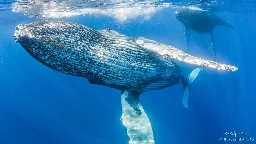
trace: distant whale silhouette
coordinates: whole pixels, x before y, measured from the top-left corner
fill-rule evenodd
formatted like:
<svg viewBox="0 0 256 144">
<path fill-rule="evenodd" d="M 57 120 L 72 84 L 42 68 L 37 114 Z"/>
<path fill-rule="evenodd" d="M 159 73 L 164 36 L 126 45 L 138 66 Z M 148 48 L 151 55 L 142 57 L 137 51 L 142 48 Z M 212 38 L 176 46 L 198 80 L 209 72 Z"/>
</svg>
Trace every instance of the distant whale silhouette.
<svg viewBox="0 0 256 144">
<path fill-rule="evenodd" d="M 184 31 L 186 42 L 186 48 L 187 50 L 190 39 L 190 30 L 193 30 L 199 33 L 210 33 L 210 37 L 212 42 L 214 59 L 215 57 L 216 59 L 215 40 L 213 33 L 213 29 L 217 26 L 219 25 L 224 26 L 229 28 L 234 29 L 232 25 L 226 21 L 224 21 L 220 18 L 212 13 L 210 11 L 201 9 L 196 7 L 184 7 L 177 11 L 176 12 L 176 18 L 183 24 L 185 28 L 185 33 Z"/>
<path fill-rule="evenodd" d="M 18 25 L 14 35 L 14 39 L 21 44 L 28 53 L 41 63 L 51 68 L 60 72 L 88 79 L 91 84 L 96 84 L 114 88 L 121 91 L 122 112 L 122 122 L 127 129 L 127 132 L 130 139 L 130 144 L 138 143 L 139 144 L 153 144 L 154 140 L 153 133 L 150 122 L 147 116 L 139 102 L 139 95 L 145 91 L 161 89 L 171 86 L 178 83 L 182 83 L 184 87 L 183 103 L 186 108 L 188 106 L 189 86 L 197 76 L 201 69 L 198 68 L 191 72 L 189 76 L 185 77 L 182 70 L 174 60 L 178 61 L 219 70 L 236 71 L 236 67 L 198 58 L 190 55 L 176 48 L 158 43 L 154 41 L 143 38 L 131 38 L 111 30 L 95 30 L 82 25 L 67 22 L 57 21 L 43 21 L 22 25 Z"/>
</svg>

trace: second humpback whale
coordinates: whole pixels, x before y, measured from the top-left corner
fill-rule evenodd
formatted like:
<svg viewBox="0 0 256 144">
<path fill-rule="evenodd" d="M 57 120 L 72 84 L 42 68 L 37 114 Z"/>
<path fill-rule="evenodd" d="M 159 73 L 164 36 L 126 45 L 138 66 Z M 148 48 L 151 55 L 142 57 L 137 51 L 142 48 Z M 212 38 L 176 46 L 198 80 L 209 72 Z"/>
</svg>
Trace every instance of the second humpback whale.
<svg viewBox="0 0 256 144">
<path fill-rule="evenodd" d="M 153 133 L 150 122 L 147 116 L 139 102 L 139 95 L 146 91 L 165 88 L 181 82 L 184 86 L 183 104 L 187 107 L 188 105 L 189 86 L 197 76 L 201 69 L 198 68 L 191 72 L 189 76 L 185 77 L 181 69 L 175 61 L 183 62 L 199 66 L 213 68 L 219 70 L 237 71 L 236 67 L 207 60 L 192 56 L 176 48 L 158 43 L 154 41 L 143 38 L 131 38 L 111 30 L 95 30 L 85 26 L 68 22 L 56 21 L 43 21 L 22 25 L 18 25 L 14 35 L 14 39 L 21 44 L 28 53 L 41 63 L 57 71 L 71 75 L 87 78 L 90 83 L 102 85 L 120 90 L 121 91 L 122 115 L 122 122 L 125 126 L 130 140 L 130 144 L 154 144 Z"/>
<path fill-rule="evenodd" d="M 181 10 L 176 11 L 176 17 L 184 26 L 185 30 L 184 35 L 185 33 L 186 44 L 186 48 L 187 50 L 190 39 L 190 32 L 191 30 L 195 31 L 199 33 L 210 33 L 210 36 L 212 43 L 214 58 L 216 57 L 215 42 L 215 40 L 213 32 L 214 28 L 219 25 L 231 28 L 232 29 L 234 29 L 232 25 L 226 21 L 223 20 L 209 11 L 208 10 L 204 10 L 196 7 L 193 7 L 189 6 L 191 7 L 186 7 L 179 9 Z"/>
</svg>

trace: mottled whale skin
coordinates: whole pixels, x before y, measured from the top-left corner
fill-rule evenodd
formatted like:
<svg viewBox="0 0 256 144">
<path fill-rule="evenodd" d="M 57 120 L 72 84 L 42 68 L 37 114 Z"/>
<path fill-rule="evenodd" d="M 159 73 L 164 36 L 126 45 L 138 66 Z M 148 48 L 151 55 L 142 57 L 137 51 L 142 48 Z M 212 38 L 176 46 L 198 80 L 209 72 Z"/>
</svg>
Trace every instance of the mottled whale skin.
<svg viewBox="0 0 256 144">
<path fill-rule="evenodd" d="M 143 108 L 139 102 L 139 95 L 145 91 L 165 88 L 173 85 L 182 82 L 184 87 L 183 102 L 184 107 L 188 107 L 189 86 L 197 76 L 201 69 L 199 68 L 193 70 L 186 79 L 182 71 L 175 61 L 178 61 L 203 67 L 213 68 L 217 70 L 236 71 L 236 67 L 207 60 L 190 55 L 174 47 L 166 45 L 144 38 L 131 38 L 111 30 L 95 30 L 82 25 L 67 22 L 57 21 L 43 21 L 22 25 L 18 25 L 15 30 L 14 39 L 21 44 L 26 51 L 37 60 L 43 64 L 57 71 L 71 75 L 80 77 L 87 78 L 91 84 L 97 84 L 121 90 L 122 115 L 121 120 L 127 130 L 127 133 L 130 139 L 128 144 L 155 144 L 152 127 L 148 117 Z"/>
<path fill-rule="evenodd" d="M 176 18 L 184 25 L 185 31 L 186 43 L 186 47 L 187 49 L 190 38 L 190 30 L 197 31 L 195 32 L 202 33 L 210 33 L 210 37 L 212 41 L 214 56 L 214 58 L 216 54 L 215 49 L 215 44 L 213 32 L 214 28 L 219 25 L 222 26 L 228 27 L 232 29 L 234 29 L 232 25 L 226 21 L 224 21 L 220 18 L 211 12 L 207 10 L 204 10 L 200 8 L 189 6 L 187 7 L 180 8 L 177 12 L 176 10 Z"/>
<path fill-rule="evenodd" d="M 16 32 L 19 31 L 19 36 L 15 38 L 25 49 L 25 50 L 37 60 L 47 66 L 57 71 L 71 75 L 87 78 L 92 83 L 106 86 L 121 90 L 127 90 L 139 94 L 145 91 L 149 90 L 165 88 L 183 81 L 184 76 L 179 66 L 170 60 L 167 60 L 161 57 L 157 54 L 142 47 L 135 43 L 135 39 L 123 36 L 113 31 L 109 30 L 97 31 L 82 25 L 58 21 L 45 21 L 16 26 Z"/>
<path fill-rule="evenodd" d="M 109 29 L 103 30 L 95 30 L 85 26 L 68 22 L 58 21 L 42 21 L 23 25 L 18 25 L 15 30 L 14 39 L 21 44 L 26 51 L 37 60 L 43 64 L 51 68 L 60 72 L 75 76 L 83 77 L 88 79 L 90 83 L 102 85 L 114 88 L 122 91 L 125 90 L 135 93 L 140 94 L 146 91 L 165 88 L 181 82 L 185 85 L 187 83 L 183 73 L 179 66 L 173 61 L 175 60 L 199 66 L 213 68 L 218 70 L 237 71 L 236 67 L 230 65 L 222 64 L 212 61 L 192 56 L 176 48 L 158 43 L 154 41 L 143 38 L 131 38 Z"/>
</svg>

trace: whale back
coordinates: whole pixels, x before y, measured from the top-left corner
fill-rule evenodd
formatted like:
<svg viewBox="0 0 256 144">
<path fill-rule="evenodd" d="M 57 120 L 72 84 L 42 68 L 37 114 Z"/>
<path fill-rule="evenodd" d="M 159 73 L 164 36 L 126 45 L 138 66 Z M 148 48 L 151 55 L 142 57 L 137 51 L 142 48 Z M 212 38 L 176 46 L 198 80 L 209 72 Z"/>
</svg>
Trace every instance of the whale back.
<svg viewBox="0 0 256 144">
<path fill-rule="evenodd" d="M 128 90 L 135 91 L 140 93 L 148 90 L 159 89 L 170 86 L 179 82 L 183 75 L 180 69 L 173 61 L 164 59 L 158 54 L 142 47 L 135 43 L 135 39 L 122 35 L 114 31 L 109 30 L 97 31 L 81 25 L 66 22 L 52 21 L 46 21 L 40 22 L 17 26 L 16 31 L 14 36 L 19 43 L 36 59 L 47 66 L 58 71 L 71 75 L 87 78 L 90 83 L 103 85 L 122 90 Z"/>
<path fill-rule="evenodd" d="M 188 7 L 187 8 L 183 8 L 176 12 L 176 17 L 187 29 L 191 29 L 196 31 L 199 32 L 204 33 L 209 32 L 214 29 L 215 25 L 216 25 L 215 21 L 215 17 L 213 17 L 211 13 L 208 11 L 207 10 L 195 9 Z"/>
</svg>

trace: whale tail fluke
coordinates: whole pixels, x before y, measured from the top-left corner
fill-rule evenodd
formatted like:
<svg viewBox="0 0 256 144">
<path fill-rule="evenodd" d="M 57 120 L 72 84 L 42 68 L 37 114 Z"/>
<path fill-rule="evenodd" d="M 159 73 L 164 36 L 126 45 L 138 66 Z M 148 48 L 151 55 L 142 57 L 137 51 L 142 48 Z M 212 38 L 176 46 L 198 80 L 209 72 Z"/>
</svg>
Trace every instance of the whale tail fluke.
<svg viewBox="0 0 256 144">
<path fill-rule="evenodd" d="M 183 106 L 187 108 L 188 108 L 189 92 L 190 86 L 196 78 L 201 70 L 202 70 L 201 68 L 197 68 L 191 72 L 186 79 L 185 77 L 184 80 L 184 88 L 182 102 L 183 100 Z"/>
</svg>

